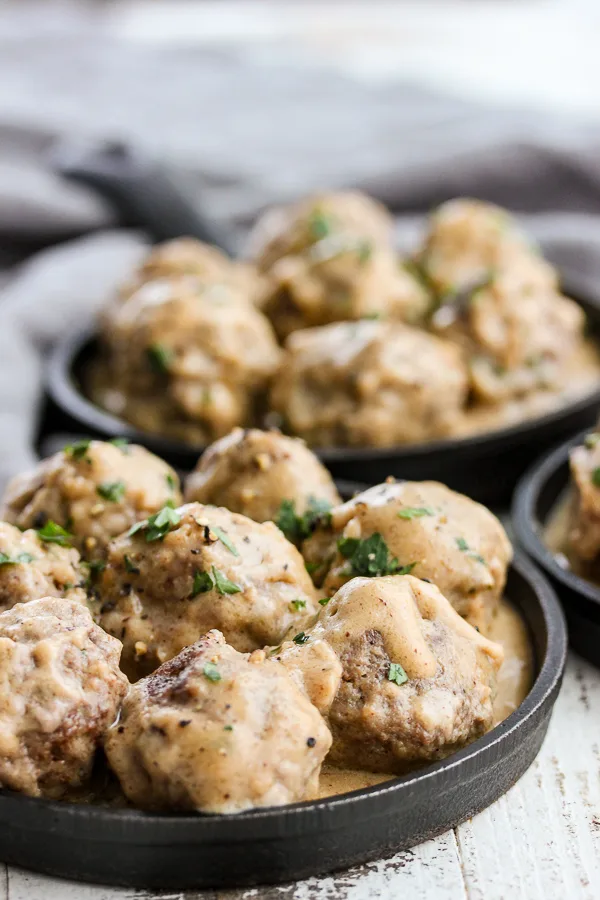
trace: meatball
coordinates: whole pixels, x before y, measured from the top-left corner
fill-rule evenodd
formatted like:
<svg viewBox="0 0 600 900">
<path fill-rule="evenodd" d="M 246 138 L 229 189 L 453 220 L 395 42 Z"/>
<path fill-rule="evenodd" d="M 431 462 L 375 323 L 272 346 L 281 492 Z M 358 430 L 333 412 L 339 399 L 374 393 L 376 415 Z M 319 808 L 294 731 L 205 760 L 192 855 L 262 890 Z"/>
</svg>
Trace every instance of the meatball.
<svg viewBox="0 0 600 900">
<path fill-rule="evenodd" d="M 45 597 L 62 597 L 85 604 L 88 597 L 84 588 L 89 574 L 82 565 L 76 549 L 43 539 L 34 530 L 20 531 L 16 526 L 0 521 L 0 612 L 9 609 L 16 604 Z"/>
<path fill-rule="evenodd" d="M 593 432 L 587 436 L 584 445 L 576 448 L 570 452 L 570 467 L 575 496 L 572 507 L 569 537 L 569 545 L 572 550 L 583 562 L 594 562 L 600 553 L 600 434 Z"/>
<path fill-rule="evenodd" d="M 323 584 L 324 593 L 331 597 L 351 576 L 380 576 L 403 571 L 433 582 L 457 611 L 473 625 L 485 631 L 497 607 L 505 584 L 507 566 L 512 556 L 512 547 L 499 520 L 485 507 L 437 482 L 390 482 L 370 488 L 332 511 L 329 522 L 320 522 L 313 535 L 302 545 L 305 559 L 316 580 Z"/>
<path fill-rule="evenodd" d="M 121 293 L 121 299 L 126 298 L 143 284 L 160 279 L 167 279 L 183 275 L 191 276 L 204 283 L 213 284 L 226 284 L 236 288 L 248 299 L 252 299 L 258 290 L 258 277 L 252 265 L 232 260 L 216 247 L 202 242 L 190 237 L 182 237 L 159 244 L 152 248 L 135 273 L 129 284 L 125 285 Z"/>
<path fill-rule="evenodd" d="M 310 198 L 284 213 L 275 213 L 282 229 L 258 250 L 257 262 L 266 277 L 262 306 L 281 339 L 296 330 L 344 320 L 355 320 L 367 317 L 384 317 L 414 322 L 422 320 L 430 306 L 430 296 L 420 282 L 399 263 L 390 241 L 390 219 L 378 205 L 362 195 L 344 194 Z"/>
<path fill-rule="evenodd" d="M 74 545 L 87 560 L 101 560 L 109 541 L 137 522 L 160 510 L 167 502 L 180 503 L 179 479 L 174 470 L 163 461 L 143 448 L 117 440 L 113 442 L 79 441 L 40 463 L 34 471 L 16 477 L 8 486 L 4 495 L 0 517 L 22 528 L 38 528 L 47 540 Z"/>
<path fill-rule="evenodd" d="M 317 515 L 342 502 L 333 481 L 326 469 L 302 441 L 284 436 L 274 431 L 247 430 L 235 429 L 232 433 L 209 447 L 199 461 L 195 470 L 188 478 L 185 492 L 186 500 L 223 506 L 260 522 L 274 520 L 290 540 L 296 542 L 309 534 Z"/>
<path fill-rule="evenodd" d="M 212 631 L 130 689 L 118 721 L 108 733 L 105 744 L 106 753 L 127 797 L 137 806 L 153 809 L 195 810 L 212 813 L 234 813 L 256 807 L 277 806 L 314 797 L 322 762 L 331 744 L 331 736 L 319 713 L 277 662 L 265 660 L 264 650 L 242 655 L 227 644 L 219 631 Z"/>
<path fill-rule="evenodd" d="M 166 507 L 162 512 L 113 541 L 109 547 L 107 565 L 97 584 L 99 621 L 106 630 L 123 641 L 123 668 L 133 679 L 145 675 L 195 641 L 210 628 L 218 628 L 238 651 L 248 651 L 279 643 L 290 629 L 299 630 L 318 609 L 317 596 L 300 554 L 273 523 L 260 524 L 222 508 L 192 503 L 175 510 Z"/>
<path fill-rule="evenodd" d="M 437 587 L 409 575 L 374 578 L 355 578 L 341 588 L 323 609 L 316 624 L 303 635 L 303 643 L 286 643 L 279 654 L 288 669 L 304 671 L 314 666 L 314 657 L 305 654 L 313 641 L 327 643 L 339 660 L 344 674 L 326 718 L 334 738 L 328 761 L 339 766 L 400 773 L 417 763 L 442 759 L 486 732 L 492 724 L 496 677 L 503 658 L 502 648 L 483 637 L 456 613 Z M 304 681 L 319 684 L 318 671 Z"/>
<path fill-rule="evenodd" d="M 426 279 L 438 295 L 460 292 L 488 279 L 492 272 L 511 270 L 524 286 L 532 289 L 555 290 L 557 286 L 556 271 L 544 260 L 507 211 L 482 201 L 467 199 L 456 199 L 443 204 L 431 215 L 430 228 L 418 257 L 418 263 Z"/>
<path fill-rule="evenodd" d="M 335 193 L 324 193 L 311 196 L 284 207 L 272 208 L 258 221 L 249 239 L 249 253 L 255 260 L 260 270 L 267 271 L 278 261 L 285 257 L 296 256 L 319 241 L 335 233 L 343 233 L 378 245 L 391 246 L 395 222 L 385 207 L 373 199 L 357 191 L 343 191 Z"/>
<path fill-rule="evenodd" d="M 255 417 L 257 405 L 280 359 L 280 352 L 268 320 L 227 284 L 203 284 L 189 277 L 146 283 L 126 301 L 115 308 L 104 329 L 103 337 L 107 352 L 106 358 L 91 383 L 90 390 L 95 400 L 115 414 L 123 416 L 138 427 L 150 432 L 167 434 L 186 441 L 204 443 L 228 433 L 234 425 L 247 424 Z"/>
<path fill-rule="evenodd" d="M 127 689 L 127 680 L 119 669 L 120 643 L 95 625 L 88 610 L 80 604 L 66 599 L 48 597 L 15 606 L 0 614 L 0 676 L 2 683 L 0 694 L 0 786 L 35 796 L 60 797 L 71 788 L 81 786 L 90 775 L 96 750 L 106 730 L 114 720 Z"/>
<path fill-rule="evenodd" d="M 272 408 L 284 418 L 289 430 L 316 446 L 345 445 L 387 446 L 428 440 L 451 433 L 467 399 L 467 373 L 459 348 L 425 332 L 399 324 L 364 321 L 340 323 L 294 333 L 287 341 L 285 354 L 271 392 Z"/>
<path fill-rule="evenodd" d="M 536 390 L 562 387 L 568 377 L 568 363 L 583 339 L 584 313 L 578 304 L 554 290 L 524 286 L 517 271 L 507 270 L 493 276 L 484 284 L 453 298 L 438 309 L 432 318 L 432 326 L 439 335 L 457 343 L 464 349 L 468 358 L 472 390 L 476 398 L 485 402 L 498 403 Z"/>
</svg>

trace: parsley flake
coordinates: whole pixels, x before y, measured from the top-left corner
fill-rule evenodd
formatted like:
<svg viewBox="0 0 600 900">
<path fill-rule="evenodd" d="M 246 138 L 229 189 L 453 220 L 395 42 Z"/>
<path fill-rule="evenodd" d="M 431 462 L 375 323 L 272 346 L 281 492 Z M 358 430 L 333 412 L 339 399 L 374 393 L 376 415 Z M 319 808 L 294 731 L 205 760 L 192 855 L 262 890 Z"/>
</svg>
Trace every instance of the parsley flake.
<svg viewBox="0 0 600 900">
<path fill-rule="evenodd" d="M 4 552 L 0 552 L 0 566 L 7 565 L 25 564 L 33 562 L 35 558 L 34 556 L 26 552 L 19 553 L 14 558 Z"/>
<path fill-rule="evenodd" d="M 281 503 L 275 523 L 289 540 L 293 543 L 298 543 L 309 536 L 314 531 L 318 524 L 328 524 L 331 520 L 331 504 L 327 500 L 309 495 L 305 512 L 301 515 L 296 513 L 295 500 L 284 499 Z"/>
<path fill-rule="evenodd" d="M 308 225 L 311 237 L 315 240 L 320 240 L 326 237 L 332 232 L 334 224 L 332 218 L 316 208 L 311 214 Z"/>
<path fill-rule="evenodd" d="M 75 460 L 80 460 L 86 455 L 91 443 L 91 439 L 83 439 L 75 442 L 64 447 L 64 453 L 68 456 Z"/>
<path fill-rule="evenodd" d="M 49 519 L 44 526 L 37 531 L 38 537 L 43 541 L 49 543 L 54 543 L 66 547 L 71 546 L 72 535 L 61 526 Z"/>
<path fill-rule="evenodd" d="M 221 681 L 221 676 L 215 663 L 211 662 L 206 662 L 203 668 L 203 673 L 206 678 L 210 681 L 214 683 Z"/>
<path fill-rule="evenodd" d="M 290 605 L 294 611 L 298 611 L 302 609 L 306 608 L 306 600 L 296 599 L 291 601 Z"/>
<path fill-rule="evenodd" d="M 110 443 L 121 450 L 124 455 L 129 455 L 130 450 L 129 445 L 129 439 L 122 437 L 116 437 L 112 439 L 111 438 Z"/>
<path fill-rule="evenodd" d="M 215 586 L 210 573 L 202 571 L 196 570 L 194 574 L 192 592 L 191 597 L 194 598 L 199 594 L 209 591 Z"/>
<path fill-rule="evenodd" d="M 228 731 L 229 732 L 233 731 L 233 725 L 225 725 L 223 729 L 224 731 Z"/>
<path fill-rule="evenodd" d="M 318 601 L 319 605 L 324 606 L 326 606 L 329 602 L 331 598 L 327 597 L 326 597 L 324 598 L 323 598 Z"/>
<path fill-rule="evenodd" d="M 175 477 L 171 473 L 167 473 L 165 476 L 166 483 L 170 490 L 174 492 L 177 488 L 177 483 Z"/>
<path fill-rule="evenodd" d="M 591 478 L 594 485 L 600 487 L 600 467 L 597 467 L 593 470 Z"/>
<path fill-rule="evenodd" d="M 146 520 L 136 523 L 127 533 L 129 537 L 141 531 L 145 531 L 146 542 L 152 542 L 158 540 L 163 540 L 167 533 L 173 528 L 180 524 L 181 518 L 178 512 L 171 505 L 167 504 L 161 509 Z"/>
<path fill-rule="evenodd" d="M 435 511 L 429 507 L 407 507 L 398 511 L 397 516 L 402 519 L 411 520 L 415 518 L 419 518 L 429 516 L 435 516 Z"/>
<path fill-rule="evenodd" d="M 140 574 L 140 570 L 131 560 L 129 556 L 126 553 L 124 556 L 124 564 L 126 572 L 133 574 Z"/>
<path fill-rule="evenodd" d="M 466 540 L 462 537 L 458 537 L 456 540 L 456 544 L 458 548 L 461 552 L 466 552 L 470 549 L 468 544 Z"/>
<path fill-rule="evenodd" d="M 487 565 L 486 561 L 482 555 L 472 550 L 466 541 L 463 537 L 458 537 L 460 538 L 456 538 L 456 543 L 458 548 L 461 552 L 465 552 L 469 557 L 482 564 Z"/>
<path fill-rule="evenodd" d="M 390 681 L 398 685 L 402 685 L 408 681 L 408 677 L 404 669 L 400 664 L 391 662 L 389 668 L 387 678 Z"/>
<path fill-rule="evenodd" d="M 390 558 L 389 550 L 385 541 L 379 531 L 364 540 L 354 538 L 342 538 L 338 540 L 338 548 L 342 556 L 349 561 L 350 567 L 349 574 L 368 577 L 373 577 L 398 574 L 405 575 L 410 573 L 417 563 L 413 562 L 402 567 L 396 557 Z"/>
<path fill-rule="evenodd" d="M 218 538 L 224 545 L 234 556 L 239 557 L 239 553 L 225 532 L 220 528 L 216 526 L 210 526 L 210 529 Z"/>
<path fill-rule="evenodd" d="M 360 265 L 364 265 L 368 262 L 372 255 L 373 251 L 373 245 L 368 241 L 361 241 L 357 247 L 357 251 L 358 261 Z"/>
<path fill-rule="evenodd" d="M 214 580 L 215 586 L 219 594 L 223 595 L 228 594 L 235 594 L 241 592 L 242 590 L 238 585 L 231 581 L 213 565 L 212 568 L 212 573 Z"/>
<path fill-rule="evenodd" d="M 149 346 L 146 351 L 151 368 L 158 374 L 167 374 L 174 355 L 173 351 L 169 348 L 159 343 L 156 343 Z"/>
<path fill-rule="evenodd" d="M 114 482 L 104 482 L 97 486 L 97 492 L 99 496 L 108 501 L 116 503 L 122 501 L 126 488 L 125 482 L 119 480 Z"/>
<path fill-rule="evenodd" d="M 302 645 L 309 641 L 309 636 L 303 631 L 300 632 L 293 637 L 293 642 L 298 645 Z"/>
</svg>

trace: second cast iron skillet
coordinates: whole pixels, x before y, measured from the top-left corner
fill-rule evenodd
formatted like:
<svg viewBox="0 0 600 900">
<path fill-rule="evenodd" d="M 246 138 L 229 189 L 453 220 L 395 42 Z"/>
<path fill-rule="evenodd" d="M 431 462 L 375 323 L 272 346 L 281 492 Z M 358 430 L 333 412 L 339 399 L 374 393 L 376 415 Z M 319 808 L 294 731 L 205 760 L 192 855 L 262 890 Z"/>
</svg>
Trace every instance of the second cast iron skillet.
<svg viewBox="0 0 600 900">
<path fill-rule="evenodd" d="M 463 438 L 384 448 L 321 448 L 316 452 L 336 478 L 375 483 L 390 475 L 413 480 L 435 479 L 488 505 L 508 505 L 517 480 L 534 459 L 548 447 L 562 438 L 594 423 L 600 403 L 600 383 L 595 391 L 545 415 L 494 431 Z M 63 175 L 92 187 L 112 203 L 125 224 L 143 227 L 156 242 L 188 234 L 215 244 L 231 253 L 235 251 L 231 237 L 223 234 L 199 209 L 191 205 L 164 168 L 122 145 L 108 145 L 103 148 L 78 153 L 72 149 L 57 155 L 57 167 Z M 180 469 L 192 469 L 203 448 L 138 431 L 128 423 L 105 412 L 85 398 L 81 388 L 81 374 L 97 348 L 93 329 L 81 327 L 65 337 L 56 348 L 49 365 L 48 388 L 52 403 L 42 427 L 48 431 L 48 425 L 99 437 L 125 435 L 146 446 Z M 565 291 L 581 304 L 587 315 L 591 331 L 600 336 L 600 298 L 589 297 L 567 286 Z"/>
</svg>

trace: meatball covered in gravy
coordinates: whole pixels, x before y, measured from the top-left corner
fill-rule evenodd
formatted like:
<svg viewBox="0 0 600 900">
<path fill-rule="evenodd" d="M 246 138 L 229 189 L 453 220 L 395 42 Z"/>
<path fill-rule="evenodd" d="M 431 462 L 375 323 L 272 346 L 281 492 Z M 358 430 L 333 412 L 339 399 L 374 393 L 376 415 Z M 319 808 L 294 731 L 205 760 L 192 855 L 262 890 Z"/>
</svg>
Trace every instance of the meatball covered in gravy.
<svg viewBox="0 0 600 900">
<path fill-rule="evenodd" d="M 80 441 L 40 463 L 34 471 L 16 477 L 8 486 L 3 498 L 0 516 L 21 528 L 35 528 L 50 541 L 65 544 L 72 543 L 85 559 L 101 559 L 110 540 L 163 507 L 167 502 L 180 503 L 179 479 L 174 470 L 163 461 L 142 447 L 121 442 Z"/>
<path fill-rule="evenodd" d="M 320 766 L 331 744 L 331 736 L 319 713 L 277 662 L 266 660 L 263 650 L 248 656 L 231 648 L 218 631 L 212 631 L 132 687 L 124 703 L 119 722 L 110 730 L 105 745 L 107 756 L 128 798 L 137 806 L 153 809 L 194 810 L 213 813 L 235 813 L 255 807 L 277 806 L 310 798 L 316 794 Z"/>
<path fill-rule="evenodd" d="M 85 604 L 87 599 L 85 588 L 89 573 L 81 563 L 77 550 L 44 539 L 33 530 L 21 531 L 13 525 L 0 521 L 0 612 L 9 609 L 16 604 L 47 597 L 63 597 Z"/>
<path fill-rule="evenodd" d="M 430 307 L 430 296 L 421 283 L 399 263 L 390 239 L 390 218 L 378 204 L 363 195 L 349 193 L 310 198 L 286 211 L 267 214 L 266 231 L 271 220 L 273 236 L 256 249 L 258 265 L 264 273 L 265 294 L 262 305 L 281 339 L 299 329 L 345 320 L 356 320 L 366 317 L 382 317 L 411 322 L 421 321 Z M 279 231 L 274 225 L 279 220 Z"/>
<path fill-rule="evenodd" d="M 584 444 L 571 451 L 570 456 L 571 478 L 574 490 L 574 498 L 572 506 L 570 527 L 568 540 L 570 548 L 582 562 L 593 563 L 600 554 L 600 433 L 592 432 L 586 438 Z"/>
<path fill-rule="evenodd" d="M 326 717 L 334 738 L 328 761 L 339 766 L 386 772 L 402 772 L 418 762 L 432 761 L 445 757 L 486 732 L 492 725 L 497 673 L 503 658 L 502 648 L 483 637 L 458 615 L 437 587 L 410 575 L 375 578 L 355 578 L 342 587 L 324 607 L 316 624 L 303 635 L 303 644 L 286 643 L 279 653 L 287 668 L 305 670 L 314 666 L 314 658 L 306 654 L 312 642 L 324 642 L 332 649 L 342 666 L 342 680 Z M 319 683 L 318 672 L 304 678 L 305 683 Z"/>
<path fill-rule="evenodd" d="M 290 540 L 294 541 L 307 536 L 313 521 L 320 511 L 325 511 L 341 502 L 337 489 L 327 470 L 301 440 L 290 438 L 273 431 L 235 429 L 232 433 L 207 448 L 194 471 L 186 481 L 185 500 L 222 506 L 260 522 L 271 520 L 277 522 Z"/>
<path fill-rule="evenodd" d="M 92 378 L 91 392 L 96 401 L 113 413 L 122 416 L 144 431 L 166 434 L 189 442 L 204 443 L 228 433 L 234 426 L 248 424 L 256 415 L 256 407 L 280 359 L 280 352 L 268 319 L 228 284 L 204 284 L 188 276 L 146 283 L 115 309 L 104 325 L 103 339 L 107 353 L 104 363 Z"/>
<path fill-rule="evenodd" d="M 285 355 L 271 391 L 271 406 L 283 417 L 290 431 L 316 446 L 345 445 L 384 446 L 429 440 L 450 433 L 467 399 L 467 372 L 459 348 L 423 331 L 402 325 L 371 321 L 340 323 L 294 333 L 287 341 Z"/>
<path fill-rule="evenodd" d="M 329 597 L 353 576 L 377 576 L 406 572 L 434 583 L 462 617 L 482 630 L 487 628 L 500 600 L 505 583 L 507 566 L 513 554 L 510 542 L 499 520 L 483 506 L 437 482 L 390 482 L 370 488 L 332 511 L 329 522 L 319 524 L 314 533 L 302 546 L 307 564 Z"/>
<path fill-rule="evenodd" d="M 62 797 L 68 789 L 82 786 L 90 775 L 95 753 L 105 732 L 115 719 L 127 687 L 127 679 L 119 670 L 120 643 L 95 625 L 88 610 L 79 603 L 59 598 L 44 598 L 15 606 L 0 615 L 0 786 L 35 796 Z"/>
<path fill-rule="evenodd" d="M 218 628 L 238 651 L 248 651 L 279 643 L 290 629 L 300 629 L 318 609 L 316 593 L 299 552 L 273 523 L 258 523 L 222 508 L 192 503 L 174 510 L 167 507 L 138 528 L 114 540 L 109 547 L 106 567 L 97 584 L 99 620 L 104 628 L 124 642 L 123 668 L 132 679 L 149 673 L 213 628 Z"/>
</svg>

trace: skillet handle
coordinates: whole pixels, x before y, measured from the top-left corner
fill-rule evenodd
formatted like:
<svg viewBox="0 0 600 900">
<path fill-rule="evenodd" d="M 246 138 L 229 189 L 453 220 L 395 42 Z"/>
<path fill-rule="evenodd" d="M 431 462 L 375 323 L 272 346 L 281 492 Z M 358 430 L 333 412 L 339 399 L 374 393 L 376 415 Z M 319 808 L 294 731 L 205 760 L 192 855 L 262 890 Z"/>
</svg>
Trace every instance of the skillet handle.
<svg viewBox="0 0 600 900">
<path fill-rule="evenodd" d="M 83 148 L 65 144 L 54 150 L 52 162 L 53 168 L 63 177 L 92 188 L 112 205 L 125 225 L 143 228 L 155 242 L 159 242 L 183 236 L 191 236 L 217 246 L 229 254 L 234 254 L 233 242 L 198 209 L 190 203 L 164 166 L 121 142 L 108 142 L 91 148 Z"/>
</svg>

